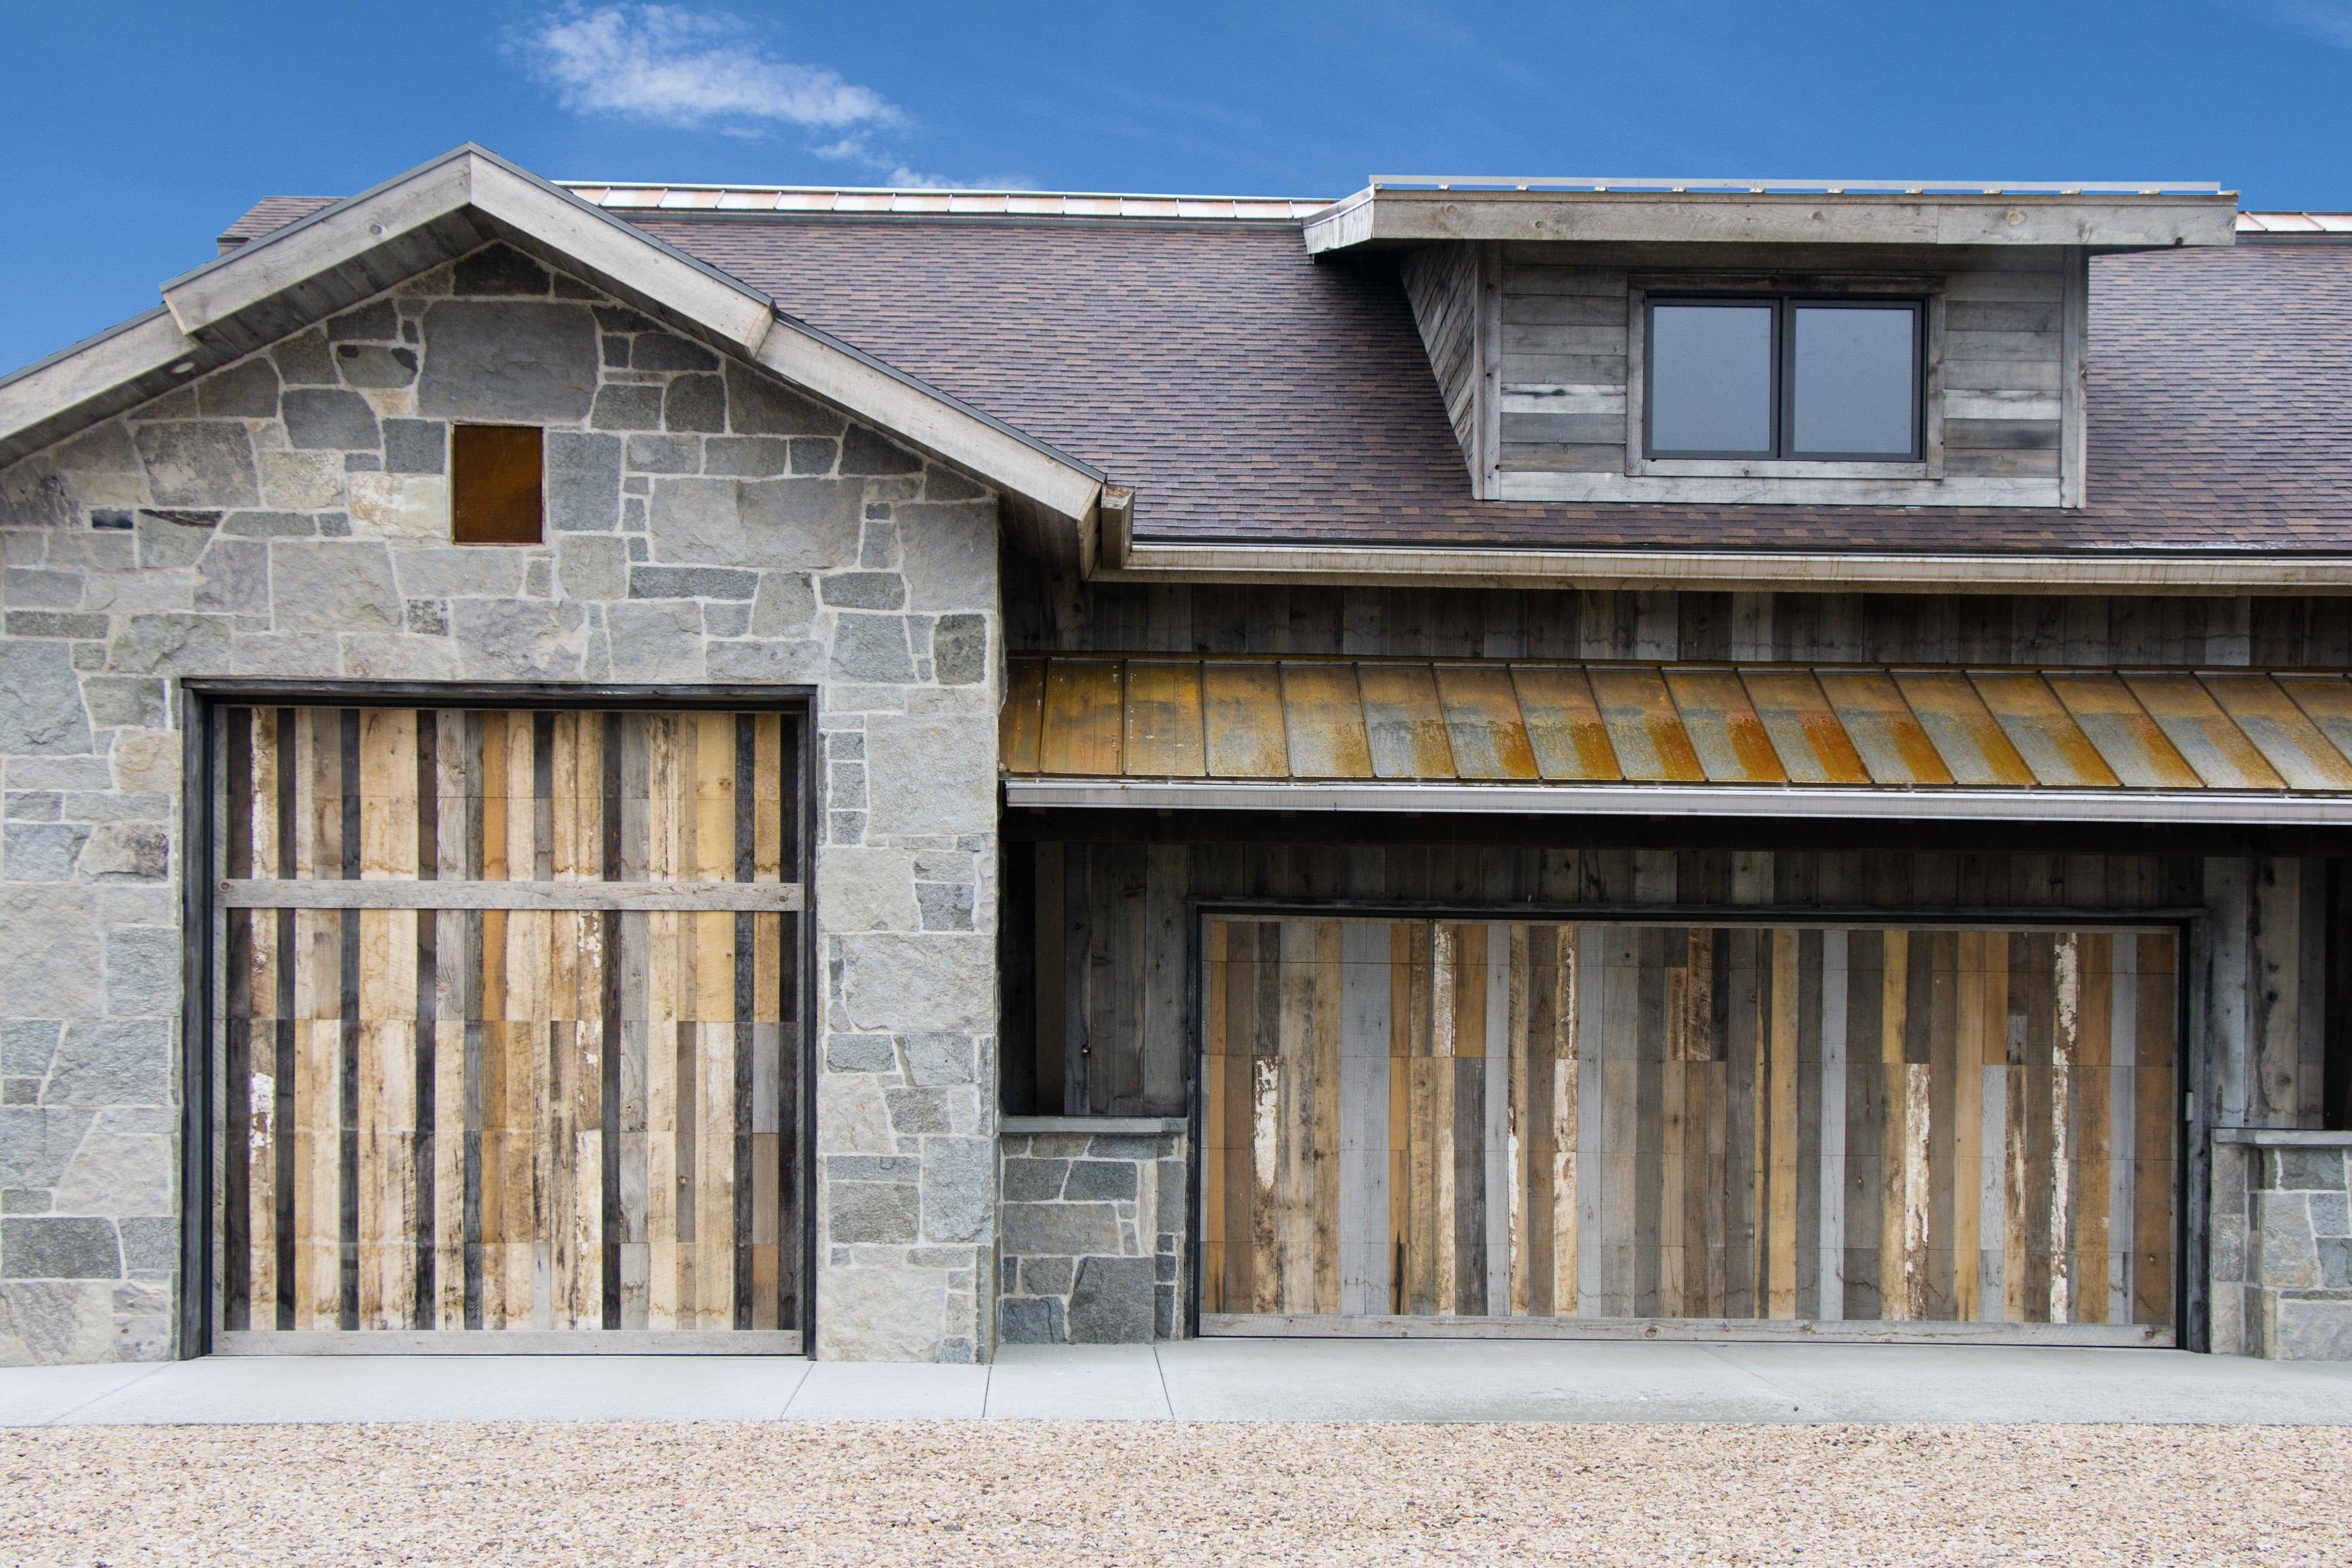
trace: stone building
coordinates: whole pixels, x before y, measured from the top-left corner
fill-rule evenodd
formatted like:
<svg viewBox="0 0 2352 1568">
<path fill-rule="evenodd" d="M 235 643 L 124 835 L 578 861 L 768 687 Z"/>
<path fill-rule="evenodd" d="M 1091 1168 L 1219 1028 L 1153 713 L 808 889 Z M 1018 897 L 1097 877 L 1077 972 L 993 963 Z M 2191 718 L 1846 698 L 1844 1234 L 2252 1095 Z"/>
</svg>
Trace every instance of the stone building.
<svg viewBox="0 0 2352 1568">
<path fill-rule="evenodd" d="M 351 199 L 262 201 L 148 314 L 0 381 L 0 1362 L 341 1350 L 761 1350 L 851 1359 L 986 1361 L 999 1342 L 1245 1333 L 1800 1337 L 2167 1345 L 2278 1356 L 2352 1356 L 2352 989 L 2336 973 L 2352 920 L 2352 548 L 2345 398 L 2352 226 L 2330 215 L 2249 215 L 2210 188 L 1374 187 L 1342 202 L 552 184 L 468 147 Z"/>
</svg>

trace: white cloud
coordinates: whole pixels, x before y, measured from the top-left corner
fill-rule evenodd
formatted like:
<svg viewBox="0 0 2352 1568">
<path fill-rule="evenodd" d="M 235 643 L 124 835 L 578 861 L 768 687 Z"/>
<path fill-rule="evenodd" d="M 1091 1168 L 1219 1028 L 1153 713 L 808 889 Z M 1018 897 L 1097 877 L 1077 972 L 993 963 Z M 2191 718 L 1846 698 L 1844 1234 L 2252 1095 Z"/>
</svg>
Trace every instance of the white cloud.
<svg viewBox="0 0 2352 1568">
<path fill-rule="evenodd" d="M 832 68 L 781 59 L 769 51 L 758 28 L 734 15 L 660 5 L 574 5 L 540 16 L 520 34 L 515 46 L 534 77 L 554 89 L 561 107 L 576 113 L 628 118 L 675 128 L 742 132 L 771 124 L 827 130 L 892 127 L 905 122 L 901 111 L 875 91 L 846 80 Z"/>
<path fill-rule="evenodd" d="M 2272 0 L 2259 7 L 2287 26 L 2337 47 L 2352 49 L 2352 6 L 2342 0 Z"/>
</svg>

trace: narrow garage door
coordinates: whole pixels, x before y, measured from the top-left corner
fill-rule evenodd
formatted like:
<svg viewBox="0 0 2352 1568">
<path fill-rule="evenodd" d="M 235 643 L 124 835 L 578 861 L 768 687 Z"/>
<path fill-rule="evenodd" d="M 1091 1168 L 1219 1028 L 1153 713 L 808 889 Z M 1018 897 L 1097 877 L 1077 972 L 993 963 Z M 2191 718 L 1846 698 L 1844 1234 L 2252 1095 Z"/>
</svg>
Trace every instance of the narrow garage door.
<svg viewBox="0 0 2352 1568">
<path fill-rule="evenodd" d="M 1777 1335 L 2172 1343 L 2174 1317 L 2176 935 L 2168 931 L 1914 930 L 1210 919 L 1206 927 L 1202 1330 L 1212 1332 Z"/>
<path fill-rule="evenodd" d="M 219 713 L 216 949 L 216 1349 L 245 1352 L 310 1349 L 797 1349 L 799 1325 L 799 720 L 777 713 L 230 708 Z"/>
</svg>

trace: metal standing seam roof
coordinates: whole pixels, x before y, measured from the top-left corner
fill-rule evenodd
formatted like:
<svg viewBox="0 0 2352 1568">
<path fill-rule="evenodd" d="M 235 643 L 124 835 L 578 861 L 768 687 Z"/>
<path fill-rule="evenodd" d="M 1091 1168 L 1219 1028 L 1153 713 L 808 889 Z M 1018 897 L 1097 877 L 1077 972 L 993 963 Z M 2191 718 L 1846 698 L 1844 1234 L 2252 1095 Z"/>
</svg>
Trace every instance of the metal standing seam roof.
<svg viewBox="0 0 2352 1568">
<path fill-rule="evenodd" d="M 1013 656 L 1001 726 L 1004 772 L 1025 778 L 1276 781 L 1377 781 L 1509 784 L 1844 786 L 1867 789 L 2352 793 L 2352 680 L 2337 674 L 2239 669 L 2186 671 L 1070 655 Z"/>
</svg>

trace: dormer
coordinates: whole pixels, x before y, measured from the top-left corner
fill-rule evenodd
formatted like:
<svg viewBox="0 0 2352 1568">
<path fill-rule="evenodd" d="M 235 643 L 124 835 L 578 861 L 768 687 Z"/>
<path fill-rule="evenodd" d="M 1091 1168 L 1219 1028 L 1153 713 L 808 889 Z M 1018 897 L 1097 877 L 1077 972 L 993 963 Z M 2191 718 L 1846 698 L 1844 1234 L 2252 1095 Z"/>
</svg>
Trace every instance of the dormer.
<svg viewBox="0 0 2352 1568">
<path fill-rule="evenodd" d="M 1398 251 L 1403 281 L 1478 499 L 1507 501 L 1990 507 L 2079 507 L 2084 496 L 2089 258 L 2095 254 L 2233 243 L 2236 197 L 2210 184 L 2029 184 L 1385 178 L 1318 215 L 1305 227 L 1309 253 Z"/>
</svg>

